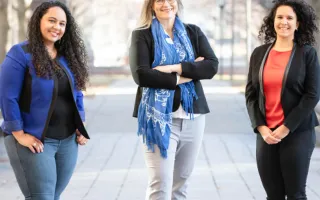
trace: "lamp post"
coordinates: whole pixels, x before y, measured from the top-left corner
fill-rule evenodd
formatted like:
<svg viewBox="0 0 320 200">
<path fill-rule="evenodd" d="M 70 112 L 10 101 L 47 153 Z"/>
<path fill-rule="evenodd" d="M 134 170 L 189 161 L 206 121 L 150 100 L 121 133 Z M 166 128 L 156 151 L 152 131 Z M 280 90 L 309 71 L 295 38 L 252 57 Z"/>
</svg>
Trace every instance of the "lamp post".
<svg viewBox="0 0 320 200">
<path fill-rule="evenodd" d="M 232 0 L 231 3 L 233 4 L 231 5 L 232 7 L 231 15 L 232 13 L 231 23 L 231 29 L 232 27 L 231 34 L 232 34 L 231 37 L 231 50 L 230 67 L 230 80 L 233 81 L 234 69 L 234 53 L 235 37 L 235 0 Z"/>
<path fill-rule="evenodd" d="M 224 30 L 223 32 L 224 28 L 224 14 L 225 0 L 219 0 L 218 3 L 219 1 L 220 15 L 220 60 L 219 58 L 220 62 L 220 80 L 224 79 L 223 78 L 224 69 L 223 62 L 223 48 Z"/>
<path fill-rule="evenodd" d="M 251 24 L 252 6 L 252 0 L 246 0 L 246 31 L 247 35 L 246 40 L 246 62 L 247 70 L 249 67 L 249 62 L 251 51 L 252 36 L 251 33 Z"/>
</svg>

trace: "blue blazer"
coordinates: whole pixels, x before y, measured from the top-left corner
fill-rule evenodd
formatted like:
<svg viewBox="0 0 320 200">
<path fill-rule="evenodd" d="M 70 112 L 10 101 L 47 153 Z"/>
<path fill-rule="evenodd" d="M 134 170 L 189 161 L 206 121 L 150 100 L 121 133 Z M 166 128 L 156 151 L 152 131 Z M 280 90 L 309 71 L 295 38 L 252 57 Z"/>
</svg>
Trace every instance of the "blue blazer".
<svg viewBox="0 0 320 200">
<path fill-rule="evenodd" d="M 21 130 L 36 137 L 41 140 L 44 138 L 53 110 L 57 97 L 58 87 L 58 82 L 55 78 L 49 79 L 39 77 L 36 75 L 34 66 L 32 63 L 31 55 L 28 49 L 28 42 L 26 41 L 13 46 L 7 54 L 1 66 L 0 77 L 0 106 L 4 120 L 1 126 L 2 129 L 5 134 L 12 134 L 12 131 L 19 131 Z M 76 128 L 87 138 L 90 139 L 83 124 L 85 120 L 85 114 L 83 102 L 83 93 L 76 89 L 74 77 L 68 66 L 67 61 L 64 57 L 57 57 L 57 61 L 62 68 L 67 74 L 73 94 L 75 105 L 78 111 L 75 117 Z"/>
</svg>

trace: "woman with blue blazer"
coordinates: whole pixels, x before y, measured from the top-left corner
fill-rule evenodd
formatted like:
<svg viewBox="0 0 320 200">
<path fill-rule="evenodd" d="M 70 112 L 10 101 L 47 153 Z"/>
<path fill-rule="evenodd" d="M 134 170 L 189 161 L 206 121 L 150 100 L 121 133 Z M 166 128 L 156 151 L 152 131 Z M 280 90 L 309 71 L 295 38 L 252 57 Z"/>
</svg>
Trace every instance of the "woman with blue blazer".
<svg viewBox="0 0 320 200">
<path fill-rule="evenodd" d="M 52 1 L 41 4 L 34 12 L 29 23 L 28 31 L 28 41 L 12 46 L 1 66 L 0 81 L 0 105 L 4 120 L 1 127 L 5 135 L 5 146 L 19 186 L 26 200 L 59 200 L 61 194 L 67 185 L 73 173 L 76 164 L 78 152 L 78 144 L 85 145 L 89 137 L 83 123 L 85 119 L 82 90 L 84 89 L 88 78 L 88 72 L 85 49 L 76 22 L 65 5 L 59 2 Z"/>
</svg>

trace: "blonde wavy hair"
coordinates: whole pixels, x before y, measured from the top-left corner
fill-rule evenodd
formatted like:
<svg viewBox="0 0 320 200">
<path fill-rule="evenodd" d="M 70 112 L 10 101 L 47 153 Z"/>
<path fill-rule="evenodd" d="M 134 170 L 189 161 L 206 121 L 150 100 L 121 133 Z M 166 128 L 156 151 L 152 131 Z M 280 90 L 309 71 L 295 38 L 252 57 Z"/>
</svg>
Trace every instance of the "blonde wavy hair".
<svg viewBox="0 0 320 200">
<path fill-rule="evenodd" d="M 155 1 L 156 0 L 145 0 L 143 4 L 143 5 L 140 17 L 138 21 L 138 28 L 150 28 L 152 21 L 154 15 L 153 14 L 154 12 L 152 8 Z M 182 13 L 183 7 L 182 0 L 176 0 L 176 1 L 178 5 L 178 10 L 177 15 L 180 19 L 182 17 Z"/>
</svg>

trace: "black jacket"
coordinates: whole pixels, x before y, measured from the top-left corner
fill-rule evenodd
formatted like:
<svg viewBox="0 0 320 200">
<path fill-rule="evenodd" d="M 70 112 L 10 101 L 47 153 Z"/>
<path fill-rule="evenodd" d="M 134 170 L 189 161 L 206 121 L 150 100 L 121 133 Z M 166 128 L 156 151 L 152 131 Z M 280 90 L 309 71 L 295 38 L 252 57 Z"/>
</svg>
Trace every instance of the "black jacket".
<svg viewBox="0 0 320 200">
<path fill-rule="evenodd" d="M 173 111 L 177 110 L 180 104 L 180 88 L 176 85 L 177 81 L 176 73 L 169 74 L 154 70 L 151 67 L 154 60 L 154 42 L 151 30 L 151 28 L 147 29 L 137 29 L 132 32 L 132 39 L 130 49 L 130 66 L 132 74 L 134 80 L 139 86 L 137 90 L 136 99 L 134 109 L 133 116 L 137 118 L 137 113 L 142 95 L 142 87 L 158 88 L 165 89 L 175 90 L 175 93 L 173 105 Z M 209 109 L 206 100 L 200 80 L 203 79 L 211 79 L 217 73 L 218 65 L 218 60 L 209 44 L 208 40 L 200 29 L 200 28 L 194 25 L 185 25 L 189 37 L 192 44 L 195 55 L 196 58 L 201 56 L 205 58 L 203 61 L 197 62 L 182 62 L 182 72 L 181 76 L 193 79 L 195 86 L 195 90 L 199 98 L 193 102 L 194 113 L 203 114 L 208 113 Z"/>
<path fill-rule="evenodd" d="M 284 125 L 292 132 L 297 131 L 301 131 L 313 128 L 319 124 L 314 109 L 319 99 L 320 80 L 319 78 L 320 72 L 318 59 L 316 50 L 312 47 L 308 45 L 301 46 L 295 45 L 292 50 L 290 58 L 284 74 L 281 96 L 281 103 L 284 114 Z M 265 98 L 263 88 L 263 83 L 262 76 L 265 63 L 273 44 L 267 44 L 256 48 L 253 52 L 250 59 L 250 65 L 245 93 L 247 110 L 255 133 L 258 133 L 257 126 L 266 125 L 265 112 Z"/>
</svg>

